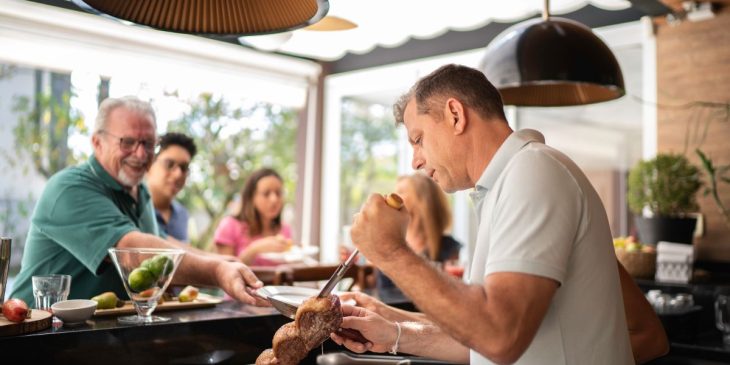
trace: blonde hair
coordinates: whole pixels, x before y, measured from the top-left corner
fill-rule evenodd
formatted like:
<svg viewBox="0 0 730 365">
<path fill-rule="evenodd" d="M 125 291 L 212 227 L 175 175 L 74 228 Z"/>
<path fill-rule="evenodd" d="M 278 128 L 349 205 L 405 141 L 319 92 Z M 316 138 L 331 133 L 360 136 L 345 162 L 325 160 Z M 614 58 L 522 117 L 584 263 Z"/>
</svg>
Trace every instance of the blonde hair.
<svg viewBox="0 0 730 365">
<path fill-rule="evenodd" d="M 414 174 L 399 177 L 397 181 L 406 181 L 414 191 L 416 196 L 412 200 L 416 206 L 408 207 L 412 212 L 412 217 L 415 221 L 417 230 L 423 233 L 426 239 L 426 244 L 429 256 L 432 260 L 437 261 L 441 248 L 442 237 L 451 227 L 451 215 L 450 206 L 446 195 L 440 187 L 430 178 L 421 174 Z"/>
</svg>

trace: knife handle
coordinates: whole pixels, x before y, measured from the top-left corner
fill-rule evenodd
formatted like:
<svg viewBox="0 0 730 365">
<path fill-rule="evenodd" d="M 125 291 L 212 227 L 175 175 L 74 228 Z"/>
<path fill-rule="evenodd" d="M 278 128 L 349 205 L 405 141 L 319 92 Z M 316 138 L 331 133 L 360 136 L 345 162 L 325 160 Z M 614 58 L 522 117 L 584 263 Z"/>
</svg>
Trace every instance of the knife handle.
<svg viewBox="0 0 730 365">
<path fill-rule="evenodd" d="M 364 344 L 370 341 L 364 337 L 360 332 L 354 329 L 346 328 L 339 328 L 339 329 L 334 332 L 341 337 L 345 338 Z"/>
</svg>

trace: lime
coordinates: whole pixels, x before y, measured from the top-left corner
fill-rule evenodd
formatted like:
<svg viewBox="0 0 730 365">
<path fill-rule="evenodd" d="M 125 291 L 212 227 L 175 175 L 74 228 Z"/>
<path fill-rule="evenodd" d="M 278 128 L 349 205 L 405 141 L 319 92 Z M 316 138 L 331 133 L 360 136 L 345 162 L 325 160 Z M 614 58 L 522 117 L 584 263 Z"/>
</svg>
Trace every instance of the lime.
<svg viewBox="0 0 730 365">
<path fill-rule="evenodd" d="M 157 280 L 155 275 L 151 271 L 146 268 L 142 267 L 138 267 L 132 271 L 129 275 L 128 279 L 128 283 L 131 290 L 135 292 L 140 292 L 153 287 Z"/>
<path fill-rule="evenodd" d="M 142 261 L 139 267 L 147 268 L 149 271 L 151 264 L 152 266 L 152 262 L 154 258 L 155 257 L 150 257 L 152 258 L 148 258 Z"/>
<path fill-rule="evenodd" d="M 145 260 L 141 263 L 141 267 L 147 268 L 158 280 L 162 276 L 168 275 L 172 272 L 174 264 L 170 258 L 166 256 L 162 255 L 157 255 L 153 257 Z"/>
</svg>

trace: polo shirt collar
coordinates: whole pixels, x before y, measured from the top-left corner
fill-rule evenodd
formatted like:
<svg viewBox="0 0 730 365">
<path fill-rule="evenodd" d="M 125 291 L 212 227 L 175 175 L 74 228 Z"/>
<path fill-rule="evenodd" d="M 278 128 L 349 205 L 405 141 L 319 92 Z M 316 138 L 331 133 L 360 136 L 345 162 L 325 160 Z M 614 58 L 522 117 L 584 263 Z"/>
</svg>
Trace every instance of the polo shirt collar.
<svg viewBox="0 0 730 365">
<path fill-rule="evenodd" d="M 544 137 L 540 132 L 530 129 L 523 129 L 514 132 L 507 138 L 499 148 L 493 157 L 477 182 L 474 192 L 471 193 L 472 198 L 475 202 L 481 200 L 489 189 L 493 187 L 497 179 L 513 156 L 521 150 L 525 146 L 533 142 L 545 143 Z"/>
<path fill-rule="evenodd" d="M 126 191 L 126 189 L 109 174 L 95 157 L 96 156 L 92 154 L 89 159 L 89 164 L 92 171 L 103 183 L 113 190 Z"/>
</svg>

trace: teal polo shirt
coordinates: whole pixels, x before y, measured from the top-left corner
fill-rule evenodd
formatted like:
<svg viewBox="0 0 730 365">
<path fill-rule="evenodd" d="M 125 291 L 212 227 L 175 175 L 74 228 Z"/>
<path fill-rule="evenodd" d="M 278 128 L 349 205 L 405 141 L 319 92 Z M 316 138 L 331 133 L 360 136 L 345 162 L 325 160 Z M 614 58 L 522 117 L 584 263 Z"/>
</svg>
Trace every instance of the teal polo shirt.
<svg viewBox="0 0 730 365">
<path fill-rule="evenodd" d="M 32 308 L 34 302 L 31 277 L 35 275 L 52 274 L 68 274 L 72 276 L 69 299 L 87 299 L 106 291 L 115 291 L 120 298 L 127 298 L 122 282 L 112 262 L 106 259 L 108 254 L 107 249 L 114 247 L 121 238 L 129 232 L 136 231 L 159 235 L 154 211 L 149 192 L 144 184 L 139 185 L 139 201 L 135 200 L 100 164 L 92 154 L 88 162 L 62 170 L 49 179 L 33 213 L 19 273 L 14 282 L 14 287 L 10 297 L 24 299 Z"/>
</svg>

